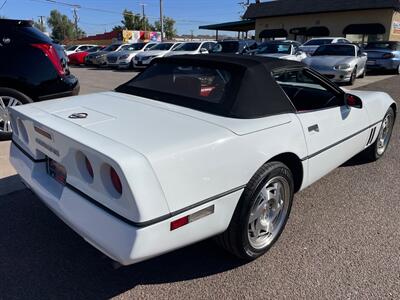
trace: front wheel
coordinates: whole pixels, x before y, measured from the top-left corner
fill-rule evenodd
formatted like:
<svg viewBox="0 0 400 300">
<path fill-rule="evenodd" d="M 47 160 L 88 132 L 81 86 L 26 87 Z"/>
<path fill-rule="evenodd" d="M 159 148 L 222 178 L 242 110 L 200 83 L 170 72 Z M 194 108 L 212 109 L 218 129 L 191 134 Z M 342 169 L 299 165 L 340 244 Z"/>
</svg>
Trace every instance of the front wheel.
<svg viewBox="0 0 400 300">
<path fill-rule="evenodd" d="M 364 150 L 363 154 L 365 158 L 369 161 L 375 161 L 379 159 L 383 156 L 387 149 L 390 141 L 393 129 L 395 118 L 394 112 L 392 108 L 389 108 L 381 124 L 381 127 L 375 142 L 366 149 Z"/>
<path fill-rule="evenodd" d="M 0 88 L 0 140 L 6 140 L 11 138 L 12 132 L 10 116 L 9 112 L 9 108 L 20 105 L 30 103 L 33 101 L 29 97 L 13 89 L 7 88 Z"/>
<path fill-rule="evenodd" d="M 270 162 L 261 167 L 247 185 L 236 208 L 230 224 L 228 228 L 224 233 L 217 237 L 217 241 L 221 246 L 241 259 L 252 260 L 262 255 L 277 241 L 285 226 L 290 213 L 293 199 L 294 189 L 293 177 L 289 168 L 280 162 Z"/>
<path fill-rule="evenodd" d="M 355 83 L 357 76 L 357 66 L 353 71 L 350 78 L 349 83 L 349 85 L 353 85 Z"/>
</svg>

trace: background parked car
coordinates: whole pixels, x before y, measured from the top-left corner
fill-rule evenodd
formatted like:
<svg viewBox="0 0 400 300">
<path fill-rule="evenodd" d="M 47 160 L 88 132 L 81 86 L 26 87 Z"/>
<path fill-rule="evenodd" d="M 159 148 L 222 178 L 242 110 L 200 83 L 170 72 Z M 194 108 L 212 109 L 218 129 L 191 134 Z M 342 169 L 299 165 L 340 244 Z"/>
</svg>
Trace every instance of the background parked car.
<svg viewBox="0 0 400 300">
<path fill-rule="evenodd" d="M 246 54 L 250 52 L 251 51 L 256 49 L 258 45 L 255 40 L 225 40 L 217 43 L 212 50 L 212 53 L 229 53 L 242 54 Z"/>
<path fill-rule="evenodd" d="M 68 55 L 79 52 L 86 51 L 91 48 L 97 45 L 84 44 L 86 45 L 72 45 L 66 48 L 65 49 L 67 55 Z"/>
<path fill-rule="evenodd" d="M 263 43 L 254 51 L 254 55 L 268 57 L 272 57 L 277 58 L 297 61 L 301 61 L 308 56 L 302 51 L 300 49 L 301 44 L 298 42 L 288 40 L 290 41 L 270 41 Z"/>
<path fill-rule="evenodd" d="M 397 74 L 400 74 L 400 42 L 388 41 L 380 41 L 378 42 L 371 42 L 366 45 L 365 51 L 368 55 L 367 68 L 369 70 L 388 70 L 393 71 Z"/>
<path fill-rule="evenodd" d="M 68 61 L 70 65 L 81 65 L 85 63 L 85 57 L 91 53 L 95 53 L 99 51 L 101 51 L 106 47 L 104 46 L 95 46 L 93 47 L 88 49 L 88 50 L 80 52 L 73 53 L 67 56 L 69 61 Z"/>
<path fill-rule="evenodd" d="M 88 65 L 103 66 L 107 64 L 106 57 L 110 52 L 119 51 L 124 45 L 128 45 L 129 44 L 121 43 L 115 43 L 110 45 L 101 51 L 87 55 L 85 59 L 85 64 Z"/>
<path fill-rule="evenodd" d="M 314 53 L 313 56 L 306 58 L 303 62 L 333 81 L 336 82 L 345 82 L 352 85 L 355 81 L 357 77 L 364 77 L 366 73 L 367 54 L 361 51 L 361 50 L 358 46 L 351 44 L 329 44 L 320 46 Z"/>
<path fill-rule="evenodd" d="M 47 36 L 32 26 L 32 21 L 25 21 L 4 19 L 0 19 L 0 133 L 0 139 L 6 139 L 11 137 L 11 129 L 8 108 L 14 106 L 30 103 L 32 102 L 73 95 L 79 94 L 79 84 L 77 78 L 70 74 L 64 50 L 60 45 L 56 44 Z"/>
<path fill-rule="evenodd" d="M 300 49 L 308 55 L 312 55 L 317 48 L 322 45 L 329 44 L 350 44 L 352 43 L 348 40 L 342 37 L 322 37 L 318 38 L 313 38 L 304 43 L 300 48 Z"/>
<path fill-rule="evenodd" d="M 190 55 L 203 54 L 207 54 L 211 52 L 214 47 L 216 43 L 215 41 L 205 41 L 201 42 L 189 42 L 183 43 L 171 51 L 167 54 L 164 56 L 181 55 Z"/>
<path fill-rule="evenodd" d="M 142 53 L 138 53 L 134 58 L 133 63 L 134 61 L 134 67 L 137 68 L 146 68 L 154 58 L 166 56 L 165 55 L 183 43 L 177 42 L 166 42 L 164 43 L 160 43 L 154 46 L 148 51 Z"/>
<path fill-rule="evenodd" d="M 125 45 L 118 51 L 109 53 L 106 57 L 107 59 L 107 65 L 111 67 L 117 67 L 122 69 L 133 68 L 133 59 L 137 53 L 147 51 L 158 43 L 135 43 L 133 44 Z"/>
</svg>

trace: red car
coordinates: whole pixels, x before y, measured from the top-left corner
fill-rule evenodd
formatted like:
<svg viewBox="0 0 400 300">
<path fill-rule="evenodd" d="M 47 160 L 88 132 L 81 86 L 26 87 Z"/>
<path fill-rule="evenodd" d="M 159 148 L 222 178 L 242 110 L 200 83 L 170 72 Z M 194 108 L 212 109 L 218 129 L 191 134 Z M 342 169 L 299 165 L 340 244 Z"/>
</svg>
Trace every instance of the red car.
<svg viewBox="0 0 400 300">
<path fill-rule="evenodd" d="M 85 57 L 90 53 L 92 53 L 100 51 L 104 49 L 106 47 L 104 46 L 96 46 L 91 48 L 86 51 L 78 52 L 68 55 L 69 63 L 71 65 L 81 65 L 85 63 Z"/>
</svg>

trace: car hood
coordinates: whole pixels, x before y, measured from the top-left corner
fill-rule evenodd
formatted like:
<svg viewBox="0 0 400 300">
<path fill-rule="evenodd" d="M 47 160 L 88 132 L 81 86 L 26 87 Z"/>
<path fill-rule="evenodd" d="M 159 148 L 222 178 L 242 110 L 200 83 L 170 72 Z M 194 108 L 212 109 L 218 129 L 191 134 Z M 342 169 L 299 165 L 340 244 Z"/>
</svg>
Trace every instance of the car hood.
<svg viewBox="0 0 400 300">
<path fill-rule="evenodd" d="M 170 51 L 164 56 L 168 57 L 166 56 L 181 55 L 194 55 L 199 53 L 196 51 Z"/>
<path fill-rule="evenodd" d="M 106 55 L 114 52 L 102 51 L 97 51 L 99 52 L 92 53 L 87 56 L 90 57 L 95 57 L 103 55 Z"/>
<path fill-rule="evenodd" d="M 277 53 L 270 53 L 268 54 L 255 54 L 258 56 L 268 57 L 284 59 L 289 59 L 293 56 L 289 54 Z"/>
<path fill-rule="evenodd" d="M 309 57 L 304 60 L 303 62 L 310 66 L 327 67 L 334 67 L 335 65 L 342 64 L 349 64 L 353 62 L 354 58 L 355 57 L 345 56 L 312 56 L 314 57 Z"/>
<path fill-rule="evenodd" d="M 169 52 L 169 50 L 151 50 L 138 54 L 138 56 L 142 57 L 157 56 L 165 54 Z"/>
<path fill-rule="evenodd" d="M 107 57 L 119 57 L 123 55 L 131 55 L 129 54 L 140 52 L 138 51 L 130 51 L 124 50 L 126 51 L 119 51 L 109 52 L 111 53 L 107 54 Z"/>
</svg>

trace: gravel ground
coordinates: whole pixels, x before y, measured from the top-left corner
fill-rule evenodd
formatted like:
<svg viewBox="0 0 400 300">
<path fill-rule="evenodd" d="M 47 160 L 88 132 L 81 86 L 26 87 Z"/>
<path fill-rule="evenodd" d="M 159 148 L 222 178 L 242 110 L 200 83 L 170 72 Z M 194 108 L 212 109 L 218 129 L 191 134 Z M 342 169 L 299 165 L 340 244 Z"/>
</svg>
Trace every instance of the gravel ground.
<svg viewBox="0 0 400 300">
<path fill-rule="evenodd" d="M 0 299 L 44 299 L 57 298 L 80 299 L 102 299 L 114 297 L 121 299 L 326 299 L 400 299 L 400 197 L 399 122 L 397 122 L 390 147 L 384 158 L 376 163 L 367 164 L 354 160 L 341 167 L 302 192 L 296 195 L 290 219 L 281 238 L 268 253 L 256 261 L 245 264 L 235 259 L 208 240 L 142 263 L 128 267 L 114 268 L 111 262 L 83 240 L 59 220 L 32 194 L 26 190 L 0 197 Z M 365 90 L 380 90 L 388 92 L 396 99 L 400 99 L 399 77 L 393 77 L 361 88 Z"/>
</svg>

